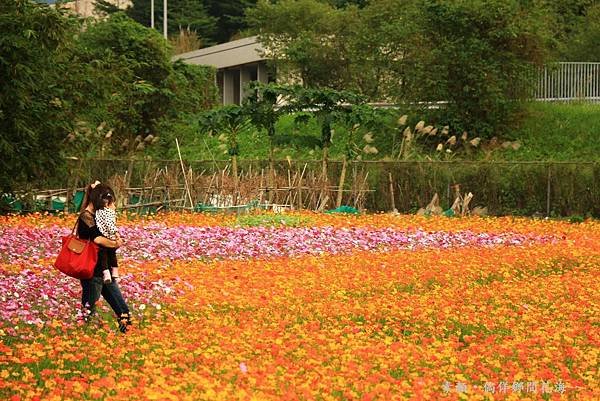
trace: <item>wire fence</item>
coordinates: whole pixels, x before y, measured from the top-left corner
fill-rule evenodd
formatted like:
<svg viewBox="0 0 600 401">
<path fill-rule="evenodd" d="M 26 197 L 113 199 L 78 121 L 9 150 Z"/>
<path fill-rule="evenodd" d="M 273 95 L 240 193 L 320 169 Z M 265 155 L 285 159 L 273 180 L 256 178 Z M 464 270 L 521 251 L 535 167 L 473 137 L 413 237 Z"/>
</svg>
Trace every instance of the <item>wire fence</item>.
<svg viewBox="0 0 600 401">
<path fill-rule="evenodd" d="M 249 202 L 254 199 L 289 205 L 297 209 L 333 208 L 339 195 L 342 205 L 357 206 L 371 212 L 384 212 L 394 210 L 411 214 L 427 204 L 438 193 L 442 208 L 448 208 L 454 201 L 456 184 L 462 194 L 474 194 L 471 205 L 486 207 L 490 215 L 592 216 L 600 218 L 600 162 L 492 162 L 470 161 L 355 161 L 347 163 L 343 187 L 339 186 L 343 168 L 342 161 L 328 161 L 326 180 L 322 176 L 323 162 L 319 160 L 298 161 L 278 160 L 273 163 L 275 180 L 269 181 L 270 164 L 268 160 L 243 160 L 238 162 L 238 182 L 233 181 L 230 161 L 205 160 L 184 162 L 183 168 L 178 160 L 93 160 L 71 162 L 71 182 L 65 188 L 82 186 L 94 179 L 120 181 L 123 187 L 133 188 L 172 187 L 184 191 L 187 179 L 193 203 L 205 203 L 208 198 L 229 196 L 231 203 Z M 175 198 L 188 198 L 184 192 Z"/>
</svg>

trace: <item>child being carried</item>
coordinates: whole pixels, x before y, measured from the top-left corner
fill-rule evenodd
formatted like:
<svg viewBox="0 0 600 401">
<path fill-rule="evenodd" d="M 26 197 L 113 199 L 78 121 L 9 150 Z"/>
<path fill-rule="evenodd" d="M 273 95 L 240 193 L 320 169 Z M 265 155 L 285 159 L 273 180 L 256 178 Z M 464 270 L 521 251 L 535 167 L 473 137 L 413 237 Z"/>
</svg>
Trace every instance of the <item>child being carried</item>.
<svg viewBox="0 0 600 401">
<path fill-rule="evenodd" d="M 116 223 L 116 208 L 115 197 L 113 193 L 108 192 L 101 196 L 104 203 L 104 207 L 96 211 L 95 217 L 97 226 L 101 234 L 105 237 L 112 240 L 120 239 L 119 232 Z M 100 247 L 99 252 L 99 258 L 104 268 L 103 273 L 103 279 L 104 283 L 110 283 L 113 279 L 118 283 L 120 278 L 115 248 L 110 248 Z"/>
</svg>

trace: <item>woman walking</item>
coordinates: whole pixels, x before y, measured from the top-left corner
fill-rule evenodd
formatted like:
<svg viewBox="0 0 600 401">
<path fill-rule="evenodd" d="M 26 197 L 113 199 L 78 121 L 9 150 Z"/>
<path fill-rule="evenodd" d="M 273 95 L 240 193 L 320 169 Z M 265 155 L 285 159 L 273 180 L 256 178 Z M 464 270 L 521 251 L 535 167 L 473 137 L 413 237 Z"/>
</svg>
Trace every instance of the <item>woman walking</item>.
<svg viewBox="0 0 600 401">
<path fill-rule="evenodd" d="M 101 295 L 109 304 L 116 315 L 120 332 L 126 332 L 131 322 L 129 307 L 123 297 L 116 279 L 105 283 L 102 275 L 107 259 L 99 257 L 94 270 L 93 278 L 80 280 L 82 288 L 82 304 L 87 319 L 95 313 L 96 303 Z M 108 186 L 97 181 L 87 187 L 81 211 L 78 218 L 77 233 L 78 237 L 85 240 L 91 240 L 101 247 L 113 249 L 119 248 L 122 244 L 120 237 L 112 240 L 103 236 L 97 226 L 95 219 L 95 212 L 104 206 L 106 199 L 114 198 L 114 191 Z"/>
</svg>

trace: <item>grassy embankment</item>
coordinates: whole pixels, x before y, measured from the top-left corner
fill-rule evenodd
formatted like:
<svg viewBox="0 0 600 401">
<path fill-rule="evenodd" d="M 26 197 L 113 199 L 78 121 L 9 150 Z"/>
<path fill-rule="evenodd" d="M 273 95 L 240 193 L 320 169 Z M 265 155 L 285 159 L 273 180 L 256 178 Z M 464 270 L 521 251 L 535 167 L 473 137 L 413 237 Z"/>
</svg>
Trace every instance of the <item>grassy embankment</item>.
<svg viewBox="0 0 600 401">
<path fill-rule="evenodd" d="M 600 161 L 600 105 L 579 103 L 569 104 L 557 104 L 536 102 L 527 105 L 519 126 L 509 133 L 506 139 L 520 142 L 521 146 L 518 150 L 507 150 L 499 146 L 488 152 L 481 151 L 472 153 L 469 157 L 473 159 L 512 160 Z M 292 117 L 286 117 L 278 122 L 275 155 L 277 159 L 284 159 L 289 156 L 293 160 L 319 159 L 321 154 L 319 143 L 320 129 L 316 121 L 310 121 L 307 125 L 295 126 Z M 194 123 L 181 128 L 182 156 L 188 160 L 226 160 L 228 157 L 217 136 L 208 136 L 197 133 L 197 128 Z M 250 132 L 239 135 L 240 159 L 268 159 L 268 141 L 265 133 Z M 362 155 L 363 159 L 389 159 L 392 140 L 391 134 L 375 134 L 373 145 L 380 151 L 374 155 Z M 331 159 L 340 159 L 343 152 L 343 147 L 334 134 L 330 155 Z M 176 149 L 172 149 L 160 158 L 177 158 Z M 414 154 L 418 158 L 424 158 L 435 153 L 430 150 Z M 466 158 L 464 154 L 457 154 L 454 159 Z"/>
</svg>

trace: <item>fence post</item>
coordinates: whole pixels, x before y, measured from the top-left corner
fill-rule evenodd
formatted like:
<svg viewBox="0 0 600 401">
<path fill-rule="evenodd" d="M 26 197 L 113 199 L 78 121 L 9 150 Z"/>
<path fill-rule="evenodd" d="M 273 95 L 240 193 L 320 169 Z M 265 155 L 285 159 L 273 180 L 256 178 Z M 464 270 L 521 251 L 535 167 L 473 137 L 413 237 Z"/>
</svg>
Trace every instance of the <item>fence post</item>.
<svg viewBox="0 0 600 401">
<path fill-rule="evenodd" d="M 547 164 L 547 188 L 546 213 L 546 217 L 550 217 L 550 211 L 551 183 L 551 164 Z"/>
<path fill-rule="evenodd" d="M 392 174 L 391 172 L 388 172 L 389 176 L 389 183 L 391 200 L 392 212 L 397 213 L 398 211 L 396 207 L 395 198 L 393 181 Z"/>
</svg>

